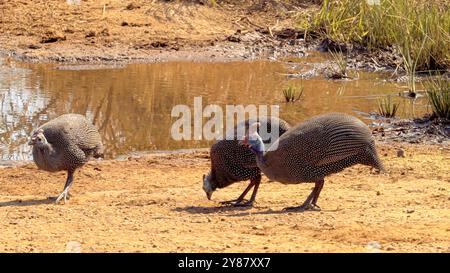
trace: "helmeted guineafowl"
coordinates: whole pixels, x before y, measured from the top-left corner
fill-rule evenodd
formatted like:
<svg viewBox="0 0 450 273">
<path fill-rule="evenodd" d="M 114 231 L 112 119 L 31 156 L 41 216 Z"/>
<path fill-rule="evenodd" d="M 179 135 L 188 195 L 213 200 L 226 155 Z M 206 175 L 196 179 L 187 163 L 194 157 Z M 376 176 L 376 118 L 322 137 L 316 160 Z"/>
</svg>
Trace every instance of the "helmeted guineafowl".
<svg viewBox="0 0 450 273">
<path fill-rule="evenodd" d="M 350 115 L 338 113 L 331 113 L 314 117 L 292 128 L 285 134 L 283 134 L 265 153 L 261 138 L 257 132 L 258 123 L 252 124 L 249 129 L 249 134 L 242 143 L 249 146 L 256 156 L 257 163 L 261 170 L 269 179 L 286 184 L 294 184 L 304 182 L 315 182 L 315 187 L 302 206 L 285 208 L 289 210 L 321 209 L 317 206 L 317 201 L 324 182 L 324 177 L 330 174 L 339 172 L 346 168 L 356 164 L 362 164 L 374 167 L 382 171 L 383 167 L 377 154 L 370 129 L 360 120 Z"/>
<path fill-rule="evenodd" d="M 227 136 L 224 140 L 219 140 L 210 148 L 211 170 L 207 175 L 203 175 L 203 188 L 206 193 L 208 199 L 210 199 L 213 192 L 218 188 L 224 188 L 236 182 L 241 181 L 250 180 L 250 184 L 238 198 L 234 200 L 222 202 L 224 204 L 229 204 L 237 206 L 251 206 L 254 202 L 261 179 L 261 173 L 257 165 L 253 153 L 246 147 L 242 146 L 239 142 L 237 134 L 239 128 L 244 127 L 247 131 L 250 124 L 257 122 L 254 120 L 246 120 L 236 126 L 232 132 L 228 132 L 227 135 L 233 134 L 231 138 Z M 259 119 L 260 124 L 266 127 L 261 132 L 268 133 L 263 137 L 266 143 L 275 142 L 276 138 L 286 132 L 290 126 L 286 121 L 273 117 L 264 117 Z M 245 195 L 254 187 L 252 195 L 249 201 L 243 203 Z M 271 128 L 278 129 L 278 134 L 272 134 Z"/>
<path fill-rule="evenodd" d="M 55 199 L 58 203 L 63 197 L 65 202 L 68 196 L 70 188 L 72 184 L 74 171 L 78 168 L 82 166 L 92 157 L 98 158 L 103 156 L 103 148 L 100 135 L 95 126 L 86 119 L 83 115 L 75 114 L 64 114 L 46 123 L 38 128 L 33 134 L 29 143 L 32 147 L 33 159 L 39 169 L 51 172 L 67 170 L 67 179 L 62 193 Z"/>
</svg>

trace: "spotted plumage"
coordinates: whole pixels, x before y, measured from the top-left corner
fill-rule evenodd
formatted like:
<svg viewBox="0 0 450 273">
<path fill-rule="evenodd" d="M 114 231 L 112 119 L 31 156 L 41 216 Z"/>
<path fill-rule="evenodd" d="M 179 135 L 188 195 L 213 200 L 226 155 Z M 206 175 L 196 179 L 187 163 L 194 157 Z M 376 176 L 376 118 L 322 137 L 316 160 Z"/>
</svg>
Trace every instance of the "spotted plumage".
<svg viewBox="0 0 450 273">
<path fill-rule="evenodd" d="M 238 199 L 225 202 L 235 205 L 252 205 L 261 179 L 261 173 L 258 167 L 253 153 L 239 143 L 238 134 L 238 128 L 244 128 L 248 130 L 249 125 L 257 121 L 254 120 L 246 120 L 236 126 L 233 132 L 227 133 L 234 140 L 227 140 L 229 137 L 223 140 L 220 140 L 213 144 L 210 151 L 211 165 L 211 170 L 208 175 L 204 176 L 204 189 L 209 199 L 213 191 L 217 189 L 226 187 L 236 182 L 249 180 L 251 181 L 248 187 Z M 288 129 L 289 125 L 286 121 L 273 117 L 269 118 L 260 118 L 259 121 L 265 127 L 260 132 L 262 133 L 266 143 L 270 143 L 275 141 L 277 137 L 285 133 Z M 243 203 L 244 197 L 252 187 L 255 187 L 251 199 L 247 202 Z M 271 128 L 278 129 L 278 134 L 271 136 Z"/>
<path fill-rule="evenodd" d="M 383 168 L 376 151 L 374 142 L 370 129 L 360 120 L 352 116 L 339 113 L 331 113 L 314 117 L 290 129 L 287 133 L 282 135 L 266 152 L 259 152 L 251 146 L 258 139 L 249 135 L 245 140 L 256 155 L 257 163 L 261 170 L 269 179 L 288 184 L 292 183 L 315 182 L 316 186 L 311 194 L 302 206 L 293 208 L 298 209 L 305 209 L 317 207 L 316 203 L 326 176 L 339 172 L 346 168 L 356 164 L 363 164 L 382 170 Z M 250 132 L 258 123 L 251 125 Z"/>
<path fill-rule="evenodd" d="M 82 166 L 92 157 L 98 158 L 103 156 L 103 148 L 100 135 L 95 126 L 86 119 L 83 115 L 75 114 L 64 114 L 46 123 L 37 129 L 33 134 L 29 143 L 32 147 L 33 159 L 39 169 L 51 172 L 64 171 L 68 172 L 66 184 L 62 193 L 57 199 L 58 203 L 62 198 L 66 199 L 73 180 L 73 174 L 76 169 Z"/>
</svg>

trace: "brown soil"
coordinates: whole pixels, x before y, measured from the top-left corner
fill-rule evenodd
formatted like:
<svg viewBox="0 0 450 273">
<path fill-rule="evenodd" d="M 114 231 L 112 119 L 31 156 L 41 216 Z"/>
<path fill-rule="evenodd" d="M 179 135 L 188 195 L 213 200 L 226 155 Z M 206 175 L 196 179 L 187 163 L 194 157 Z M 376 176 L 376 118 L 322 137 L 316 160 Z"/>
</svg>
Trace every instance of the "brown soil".
<svg viewBox="0 0 450 273">
<path fill-rule="evenodd" d="M 6 1 L 0 0 L 0 52 L 29 61 L 90 62 L 121 61 L 150 61 L 184 59 L 206 59 L 211 60 L 252 58 L 267 55 L 279 55 L 284 53 L 301 51 L 296 44 L 298 35 L 295 31 L 285 32 L 284 29 L 295 25 L 293 15 L 315 7 L 308 1 L 251 0 L 243 1 L 157 1 L 135 0 L 126 1 L 116 0 L 82 0 L 80 5 L 66 3 L 78 1 L 44 0 L 31 1 L 21 0 Z"/>
<path fill-rule="evenodd" d="M 265 177 L 258 196 L 256 207 L 249 209 L 220 207 L 218 201 L 236 198 L 248 183 L 238 183 L 215 193 L 209 202 L 201 188 L 201 175 L 210 168 L 207 151 L 179 154 L 148 155 L 123 161 L 92 162 L 77 172 L 72 190 L 73 196 L 66 204 L 56 205 L 45 198 L 61 190 L 65 177 L 64 173 L 49 173 L 37 170 L 34 164 L 0 169 L 0 221 L 2 228 L 0 251 L 48 252 L 63 252 L 79 244 L 82 252 L 119 252 L 123 251 L 164 252 L 202 252 L 206 251 L 229 252 L 364 252 L 368 251 L 407 252 L 450 252 L 450 187 L 449 150 L 440 146 L 379 144 L 379 152 L 388 170 L 387 174 L 377 175 L 365 166 L 355 166 L 327 178 L 319 202 L 322 212 L 282 213 L 282 207 L 297 205 L 311 192 L 312 184 L 288 185 L 267 182 Z M 405 157 L 398 156 L 398 149 L 402 149 Z M 381 249 L 370 247 L 379 244 Z"/>
</svg>

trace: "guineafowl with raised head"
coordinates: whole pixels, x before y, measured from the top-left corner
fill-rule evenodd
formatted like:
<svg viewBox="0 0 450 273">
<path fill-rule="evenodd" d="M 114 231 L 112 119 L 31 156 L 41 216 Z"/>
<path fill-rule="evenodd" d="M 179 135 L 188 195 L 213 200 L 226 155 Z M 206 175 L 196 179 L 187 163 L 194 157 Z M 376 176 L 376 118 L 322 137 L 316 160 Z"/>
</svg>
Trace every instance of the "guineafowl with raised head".
<svg viewBox="0 0 450 273">
<path fill-rule="evenodd" d="M 255 120 L 247 120 L 236 125 L 233 131 L 227 133 L 227 136 L 232 135 L 213 144 L 210 150 L 211 170 L 207 175 L 203 175 L 203 188 L 206 193 L 208 199 L 211 199 L 211 195 L 216 189 L 226 187 L 236 182 L 250 180 L 248 187 L 244 191 L 237 199 L 223 202 L 221 204 L 229 204 L 235 206 L 253 206 L 261 179 L 261 172 L 258 167 L 253 153 L 246 147 L 239 143 L 238 134 L 238 128 L 244 128 L 244 131 L 248 130 L 249 125 L 257 121 Z M 263 117 L 258 120 L 265 130 L 257 130 L 264 134 L 265 143 L 275 142 L 276 138 L 286 132 L 290 126 L 286 121 L 275 117 Z M 244 201 L 245 195 L 254 187 L 252 195 L 248 201 Z M 278 130 L 278 133 L 272 135 L 272 130 Z"/>
<path fill-rule="evenodd" d="M 73 175 L 76 169 L 82 166 L 92 157 L 96 158 L 103 157 L 103 147 L 100 135 L 95 126 L 82 115 L 76 114 L 64 114 L 44 124 L 34 131 L 29 142 L 33 147 L 32 149 L 33 159 L 38 168 L 50 172 L 67 171 L 67 179 L 62 193 L 56 199 L 56 203 L 63 199 L 66 203 L 73 180 Z"/>
<path fill-rule="evenodd" d="M 339 172 L 355 164 L 362 164 L 371 166 L 381 171 L 383 167 L 376 151 L 375 144 L 370 129 L 361 121 L 355 117 L 340 113 L 331 113 L 314 117 L 292 128 L 278 139 L 269 149 L 265 150 L 257 130 L 259 123 L 252 124 L 249 129 L 249 133 L 241 143 L 247 145 L 254 154 L 258 165 L 261 170 L 269 179 L 286 184 L 295 184 L 305 182 L 315 182 L 315 187 L 303 204 L 297 207 L 289 207 L 285 210 L 297 210 L 320 209 L 317 205 L 317 201 L 324 183 L 324 178 L 331 174 Z"/>
</svg>

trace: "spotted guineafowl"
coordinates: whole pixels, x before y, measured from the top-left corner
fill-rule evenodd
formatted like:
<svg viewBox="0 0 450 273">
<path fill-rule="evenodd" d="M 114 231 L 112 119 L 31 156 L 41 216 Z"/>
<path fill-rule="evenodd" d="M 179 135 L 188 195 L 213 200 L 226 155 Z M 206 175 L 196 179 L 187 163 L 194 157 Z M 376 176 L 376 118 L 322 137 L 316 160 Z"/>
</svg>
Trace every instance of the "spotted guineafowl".
<svg viewBox="0 0 450 273">
<path fill-rule="evenodd" d="M 246 120 L 236 126 L 234 131 L 227 133 L 228 137 L 232 133 L 231 141 L 229 137 L 223 140 L 219 140 L 212 146 L 210 151 L 211 165 L 211 169 L 209 173 L 203 176 L 203 188 L 209 200 L 213 192 L 218 188 L 224 188 L 236 182 L 250 180 L 250 184 L 237 199 L 223 202 L 223 204 L 230 204 L 236 206 L 252 206 L 261 180 L 261 173 L 258 167 L 253 153 L 246 147 L 240 144 L 237 136 L 238 128 L 244 128 L 248 130 L 249 125 L 257 121 L 254 120 Z M 264 130 L 260 131 L 266 133 L 263 137 L 266 143 L 274 142 L 278 137 L 286 132 L 290 126 L 286 121 L 274 117 L 268 118 L 264 117 L 259 119 L 259 123 L 264 126 Z M 244 198 L 251 189 L 254 187 L 250 200 L 244 202 Z M 278 129 L 278 134 L 272 134 L 271 128 Z"/>
<path fill-rule="evenodd" d="M 249 129 L 249 135 L 245 137 L 242 143 L 250 148 L 256 156 L 257 163 L 261 170 L 269 179 L 286 184 L 295 184 L 303 182 L 315 182 L 315 187 L 302 206 L 285 208 L 287 210 L 297 210 L 320 209 L 317 205 L 318 198 L 324 183 L 324 176 L 339 172 L 346 168 L 356 164 L 362 164 L 374 167 L 381 171 L 383 167 L 377 154 L 370 129 L 360 120 L 352 116 L 339 113 L 331 113 L 314 117 L 290 129 L 287 133 L 282 135 L 266 152 L 257 131 L 258 123 L 252 124 Z"/>
<path fill-rule="evenodd" d="M 29 143 L 32 147 L 33 159 L 39 169 L 51 172 L 63 171 L 67 171 L 67 179 L 63 191 L 56 199 L 57 202 L 64 198 L 64 203 L 68 196 L 70 188 L 72 184 L 74 171 L 78 168 L 82 166 L 92 157 L 98 158 L 103 156 L 103 148 L 100 135 L 95 126 L 86 119 L 83 115 L 75 114 L 64 114 L 46 123 L 37 129 L 33 134 Z"/>
</svg>

